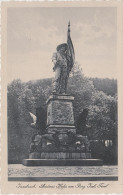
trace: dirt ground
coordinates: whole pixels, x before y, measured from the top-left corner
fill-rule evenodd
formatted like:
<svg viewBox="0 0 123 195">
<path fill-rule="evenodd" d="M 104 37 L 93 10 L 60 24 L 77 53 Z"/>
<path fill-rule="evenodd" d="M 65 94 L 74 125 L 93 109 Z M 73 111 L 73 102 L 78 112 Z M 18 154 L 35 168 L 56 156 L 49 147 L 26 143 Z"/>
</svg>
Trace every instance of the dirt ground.
<svg viewBox="0 0 123 195">
<path fill-rule="evenodd" d="M 117 176 L 118 172 L 118 166 L 77 166 L 56 166 L 47 166 L 31 167 L 27 167 L 21 164 L 9 164 L 8 167 L 8 177 L 66 177 L 64 176 L 70 177 L 75 176 L 73 177 L 94 176 Z"/>
</svg>

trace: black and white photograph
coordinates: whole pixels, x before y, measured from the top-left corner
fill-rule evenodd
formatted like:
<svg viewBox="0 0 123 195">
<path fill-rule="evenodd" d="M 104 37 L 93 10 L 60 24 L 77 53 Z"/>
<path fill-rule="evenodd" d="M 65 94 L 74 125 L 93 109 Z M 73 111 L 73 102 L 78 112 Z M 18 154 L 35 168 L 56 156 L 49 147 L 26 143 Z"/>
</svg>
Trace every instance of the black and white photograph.
<svg viewBox="0 0 123 195">
<path fill-rule="evenodd" d="M 6 160 L 7 166 L 7 183 L 14 185 L 18 193 L 26 193 L 23 191 L 18 191 L 32 188 L 32 194 L 34 188 L 39 188 L 37 193 L 41 193 L 48 189 L 51 192 L 61 193 L 70 188 L 70 192 L 87 193 L 80 188 L 90 190 L 100 190 L 110 192 L 110 182 L 112 186 L 122 178 L 118 176 L 119 168 L 119 142 L 118 105 L 119 101 L 118 90 L 118 11 L 117 6 L 83 6 L 64 4 L 61 6 L 49 2 L 49 6 L 42 2 L 36 6 L 31 6 L 29 2 L 23 6 L 19 2 L 13 7 L 10 2 L 6 8 L 6 30 L 4 27 L 6 38 L 6 80 L 6 90 L 7 94 L 6 103 L 6 112 L 7 116 L 6 123 L 6 140 L 7 156 Z M 35 182 L 34 186 L 30 183 Z"/>
</svg>

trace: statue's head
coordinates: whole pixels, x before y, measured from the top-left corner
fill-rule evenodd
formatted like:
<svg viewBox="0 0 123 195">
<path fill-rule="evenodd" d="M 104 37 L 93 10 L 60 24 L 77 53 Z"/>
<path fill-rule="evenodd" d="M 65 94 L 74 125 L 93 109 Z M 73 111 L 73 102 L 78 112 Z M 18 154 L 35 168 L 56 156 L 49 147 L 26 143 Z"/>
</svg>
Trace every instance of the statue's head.
<svg viewBox="0 0 123 195">
<path fill-rule="evenodd" d="M 58 45 L 56 49 L 58 50 L 56 51 L 60 51 L 61 50 L 65 52 L 66 51 L 68 46 L 67 47 L 67 43 L 63 43 L 63 44 Z"/>
</svg>

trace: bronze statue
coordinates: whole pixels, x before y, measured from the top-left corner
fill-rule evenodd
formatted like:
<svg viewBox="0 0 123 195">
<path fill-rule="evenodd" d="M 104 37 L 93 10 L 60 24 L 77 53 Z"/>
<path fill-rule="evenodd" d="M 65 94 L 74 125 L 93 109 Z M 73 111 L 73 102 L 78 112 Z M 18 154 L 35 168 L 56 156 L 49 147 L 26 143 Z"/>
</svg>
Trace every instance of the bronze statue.
<svg viewBox="0 0 123 195">
<path fill-rule="evenodd" d="M 57 46 L 57 52 L 53 54 L 52 60 L 54 64 L 53 70 L 55 71 L 55 79 L 53 83 L 53 93 L 60 94 L 66 94 L 67 84 L 68 79 L 69 75 L 70 72 L 74 64 L 75 55 L 74 54 L 74 50 L 70 35 L 70 23 L 69 21 L 68 28 L 67 43 L 64 43 Z"/>
</svg>

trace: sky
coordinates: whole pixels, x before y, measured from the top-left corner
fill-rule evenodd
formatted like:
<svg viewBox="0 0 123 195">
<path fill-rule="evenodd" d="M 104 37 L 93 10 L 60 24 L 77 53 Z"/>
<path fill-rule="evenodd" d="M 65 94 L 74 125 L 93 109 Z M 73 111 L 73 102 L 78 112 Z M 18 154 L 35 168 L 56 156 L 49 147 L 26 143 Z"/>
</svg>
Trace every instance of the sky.
<svg viewBox="0 0 123 195">
<path fill-rule="evenodd" d="M 10 82 L 14 79 L 20 79 L 23 81 L 35 80 L 45 78 L 49 78 L 54 76 L 53 69 L 53 64 L 51 59 L 53 54 L 56 50 L 57 45 L 67 42 L 67 28 L 69 19 L 71 23 L 71 38 L 74 46 L 75 54 L 75 60 L 81 65 L 84 75 L 88 77 L 111 78 L 116 78 L 117 74 L 116 63 L 116 54 L 117 32 L 117 27 L 116 8 L 110 7 L 70 7 L 66 8 L 58 7 L 57 8 L 51 7 L 42 8 L 42 7 L 20 7 L 16 8 L 8 8 L 7 15 L 7 66 L 8 82 Z"/>
</svg>

